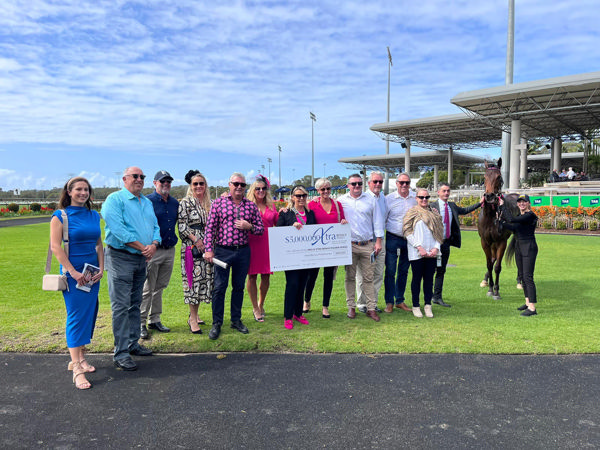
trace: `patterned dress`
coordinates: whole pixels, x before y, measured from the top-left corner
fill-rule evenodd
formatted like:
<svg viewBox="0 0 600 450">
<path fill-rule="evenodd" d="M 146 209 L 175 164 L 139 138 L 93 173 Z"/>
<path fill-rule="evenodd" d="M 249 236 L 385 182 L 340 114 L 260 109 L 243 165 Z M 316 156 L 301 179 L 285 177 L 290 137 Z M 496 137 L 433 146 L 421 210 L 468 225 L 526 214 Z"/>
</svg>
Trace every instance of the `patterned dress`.
<svg viewBox="0 0 600 450">
<path fill-rule="evenodd" d="M 182 242 L 181 249 L 181 258 L 182 278 L 185 303 L 195 305 L 201 302 L 210 303 L 212 299 L 213 281 L 213 265 L 208 263 L 202 258 L 193 258 L 193 279 L 190 287 L 186 267 L 186 252 L 190 258 L 189 253 L 193 244 L 192 240 L 186 237 L 191 233 L 200 239 L 204 239 L 205 232 L 204 229 L 209 214 L 197 203 L 194 197 L 186 197 L 180 201 L 178 213 L 178 228 L 180 237 Z M 201 227 L 201 230 L 194 227 Z"/>
</svg>

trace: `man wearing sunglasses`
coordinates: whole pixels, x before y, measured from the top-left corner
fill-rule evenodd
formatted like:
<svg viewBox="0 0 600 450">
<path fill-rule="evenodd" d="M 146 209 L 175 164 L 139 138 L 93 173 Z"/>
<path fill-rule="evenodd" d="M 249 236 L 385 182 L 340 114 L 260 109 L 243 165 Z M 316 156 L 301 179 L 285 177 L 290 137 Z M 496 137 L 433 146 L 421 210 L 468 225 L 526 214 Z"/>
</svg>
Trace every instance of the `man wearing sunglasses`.
<svg viewBox="0 0 600 450">
<path fill-rule="evenodd" d="M 241 316 L 245 283 L 250 263 L 250 249 L 248 243 L 248 234 L 263 235 L 263 222 L 258 208 L 255 203 L 245 198 L 246 183 L 245 178 L 241 173 L 234 173 L 230 176 L 229 185 L 229 195 L 216 199 L 212 204 L 206 227 L 204 241 L 205 250 L 204 259 L 212 264 L 214 257 L 228 264 L 227 269 L 214 265 L 214 285 L 212 295 L 213 324 L 209 334 L 209 339 L 216 340 L 220 335 L 224 317 L 224 302 L 231 268 L 232 273 L 231 310 L 231 327 L 244 334 L 249 332 L 247 328 L 241 321 Z"/>
<path fill-rule="evenodd" d="M 368 183 L 368 189 L 365 193 L 373 197 L 385 222 L 387 214 L 386 198 L 382 191 L 384 180 L 384 175 L 378 171 L 372 171 L 369 176 Z M 375 259 L 374 273 L 373 278 L 376 302 L 378 300 L 379 292 L 383 283 L 385 263 L 385 241 L 384 241 L 380 252 Z M 357 306 L 359 312 L 367 313 L 366 297 L 362 289 L 363 280 L 361 271 L 357 270 Z M 376 305 L 376 312 L 382 312 Z"/>
<path fill-rule="evenodd" d="M 397 191 L 389 194 L 386 198 L 388 213 L 386 223 L 386 243 L 385 276 L 384 283 L 385 287 L 386 313 L 392 313 L 394 305 L 401 310 L 412 312 L 412 309 L 405 305 L 405 292 L 409 266 L 407 241 L 403 234 L 403 219 L 409 209 L 417 205 L 415 193 L 410 190 L 410 176 L 406 173 L 401 173 L 396 179 Z"/>
<path fill-rule="evenodd" d="M 444 240 L 441 246 L 441 265 L 436 268 L 433 297 L 431 302 L 448 308 L 452 306 L 444 301 L 442 295 L 444 277 L 450 254 L 450 246 L 461 248 L 461 234 L 459 220 L 459 215 L 464 215 L 476 210 L 480 207 L 483 201 L 483 196 L 480 202 L 466 208 L 462 208 L 455 203 L 448 201 L 451 189 L 448 183 L 443 182 L 439 184 L 438 193 L 438 200 L 431 203 L 431 207 L 436 209 L 441 213 L 444 230 Z"/>
<path fill-rule="evenodd" d="M 162 293 L 169 283 L 174 265 L 175 249 L 178 239 L 175 231 L 178 215 L 179 202 L 174 197 L 170 196 L 171 186 L 173 179 L 167 171 L 161 170 L 155 174 L 154 181 L 155 191 L 146 197 L 152 202 L 160 230 L 161 238 L 161 243 L 158 247 L 154 256 L 147 265 L 147 275 L 143 291 L 143 297 L 141 307 L 141 339 L 149 339 L 148 328 L 163 333 L 170 332 L 169 328 L 163 325 L 161 321 L 162 307 Z M 148 327 L 145 324 L 149 321 Z"/>
<path fill-rule="evenodd" d="M 373 278 L 374 274 L 374 263 L 371 255 L 377 256 L 382 248 L 382 240 L 384 233 L 384 220 L 374 198 L 363 191 L 363 184 L 362 177 L 358 174 L 352 174 L 348 179 L 348 187 L 350 192 L 340 197 L 339 201 L 342 205 L 346 219 L 351 227 L 352 251 L 352 264 L 345 267 L 345 288 L 348 310 L 348 318 L 352 319 L 356 318 L 356 274 L 359 270 L 362 275 L 362 289 L 366 298 L 367 310 L 366 315 L 378 323 L 380 319 L 376 311 L 377 300 L 375 293 Z"/>
<path fill-rule="evenodd" d="M 142 193 L 145 176 L 139 167 L 130 167 L 124 170 L 123 179 L 124 188 L 109 195 L 102 206 L 102 216 L 105 221 L 106 267 L 109 295 L 111 303 L 114 340 L 115 345 L 113 358 L 115 366 L 119 369 L 128 371 L 137 370 L 137 365 L 130 355 L 151 356 L 153 351 L 137 343 L 140 337 L 140 308 L 144 283 L 146 278 L 147 263 L 153 258 L 161 241 L 160 230 L 152 203 Z"/>
</svg>

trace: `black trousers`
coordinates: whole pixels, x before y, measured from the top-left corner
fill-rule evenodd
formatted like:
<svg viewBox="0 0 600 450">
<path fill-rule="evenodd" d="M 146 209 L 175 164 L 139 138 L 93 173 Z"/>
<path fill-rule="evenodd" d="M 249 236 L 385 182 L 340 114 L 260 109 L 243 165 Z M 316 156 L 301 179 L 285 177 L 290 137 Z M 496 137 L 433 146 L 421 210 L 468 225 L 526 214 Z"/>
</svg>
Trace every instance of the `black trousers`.
<svg viewBox="0 0 600 450">
<path fill-rule="evenodd" d="M 304 293 L 310 269 L 301 269 L 299 270 L 293 270 L 285 271 L 286 281 L 284 300 L 284 316 L 286 320 L 291 320 L 294 315 L 301 316 L 303 307 Z"/>
<path fill-rule="evenodd" d="M 443 299 L 442 294 L 445 273 L 450 254 L 450 246 L 448 240 L 444 240 L 441 246 L 441 266 L 437 268 L 437 262 L 436 265 L 435 280 L 433 296 L 434 299 Z"/>
<path fill-rule="evenodd" d="M 423 287 L 424 301 L 425 305 L 430 305 L 432 298 L 432 292 L 434 275 L 437 263 L 437 258 L 421 258 L 416 260 L 410 261 L 412 273 L 411 290 L 413 307 L 420 307 L 419 301 L 421 286 L 422 281 Z"/>
<path fill-rule="evenodd" d="M 530 240 L 521 240 L 517 241 L 518 251 L 515 252 L 515 259 L 517 259 L 517 267 L 522 267 L 522 283 L 525 297 L 528 298 L 531 303 L 537 303 L 536 288 L 534 281 L 534 276 L 535 264 L 538 252 L 538 247 L 534 238 Z"/>
<path fill-rule="evenodd" d="M 334 276 L 336 267 L 332 266 L 330 267 L 324 267 L 323 303 L 323 307 L 329 307 L 329 305 L 333 287 Z M 312 295 L 318 276 L 319 272 L 319 268 L 313 268 L 311 269 L 306 269 L 309 271 L 308 278 L 306 286 L 305 295 L 305 300 L 308 304 L 311 300 Z"/>
</svg>

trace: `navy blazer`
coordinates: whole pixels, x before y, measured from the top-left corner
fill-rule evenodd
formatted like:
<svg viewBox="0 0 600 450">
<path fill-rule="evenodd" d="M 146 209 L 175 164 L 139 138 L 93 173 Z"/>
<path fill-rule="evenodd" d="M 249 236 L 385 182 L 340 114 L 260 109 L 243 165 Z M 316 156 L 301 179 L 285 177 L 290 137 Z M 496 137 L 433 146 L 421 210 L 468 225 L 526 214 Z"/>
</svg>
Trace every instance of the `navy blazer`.
<svg viewBox="0 0 600 450">
<path fill-rule="evenodd" d="M 461 235 L 460 228 L 459 215 L 465 215 L 481 207 L 481 204 L 479 202 L 466 208 L 463 208 L 457 205 L 454 202 L 448 201 L 448 205 L 451 212 L 452 218 L 450 236 L 446 241 L 452 246 L 459 248 L 461 247 Z M 440 209 L 439 203 L 436 199 L 436 201 L 430 203 L 430 206 L 441 212 Z"/>
</svg>

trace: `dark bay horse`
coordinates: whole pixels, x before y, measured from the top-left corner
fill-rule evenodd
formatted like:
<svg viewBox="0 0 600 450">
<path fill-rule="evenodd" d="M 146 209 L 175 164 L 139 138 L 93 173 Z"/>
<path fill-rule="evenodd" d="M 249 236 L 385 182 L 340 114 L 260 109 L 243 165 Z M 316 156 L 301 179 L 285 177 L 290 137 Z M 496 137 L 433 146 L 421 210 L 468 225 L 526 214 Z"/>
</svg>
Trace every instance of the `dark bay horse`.
<svg viewBox="0 0 600 450">
<path fill-rule="evenodd" d="M 489 165 L 486 161 L 484 202 L 479 216 L 478 229 L 482 247 L 486 256 L 487 271 L 480 287 L 489 286 L 487 294 L 497 300 L 501 299 L 499 292 L 499 279 L 502 268 L 502 261 L 507 246 L 507 242 L 512 232 L 499 227 L 499 220 L 501 216 L 501 209 L 499 205 L 499 197 L 504 198 L 504 208 L 509 207 L 514 216 L 518 215 L 518 208 L 516 204 L 517 194 L 509 194 L 504 197 L 501 193 L 503 182 L 500 170 L 502 162 L 501 157 L 496 165 Z"/>
</svg>

